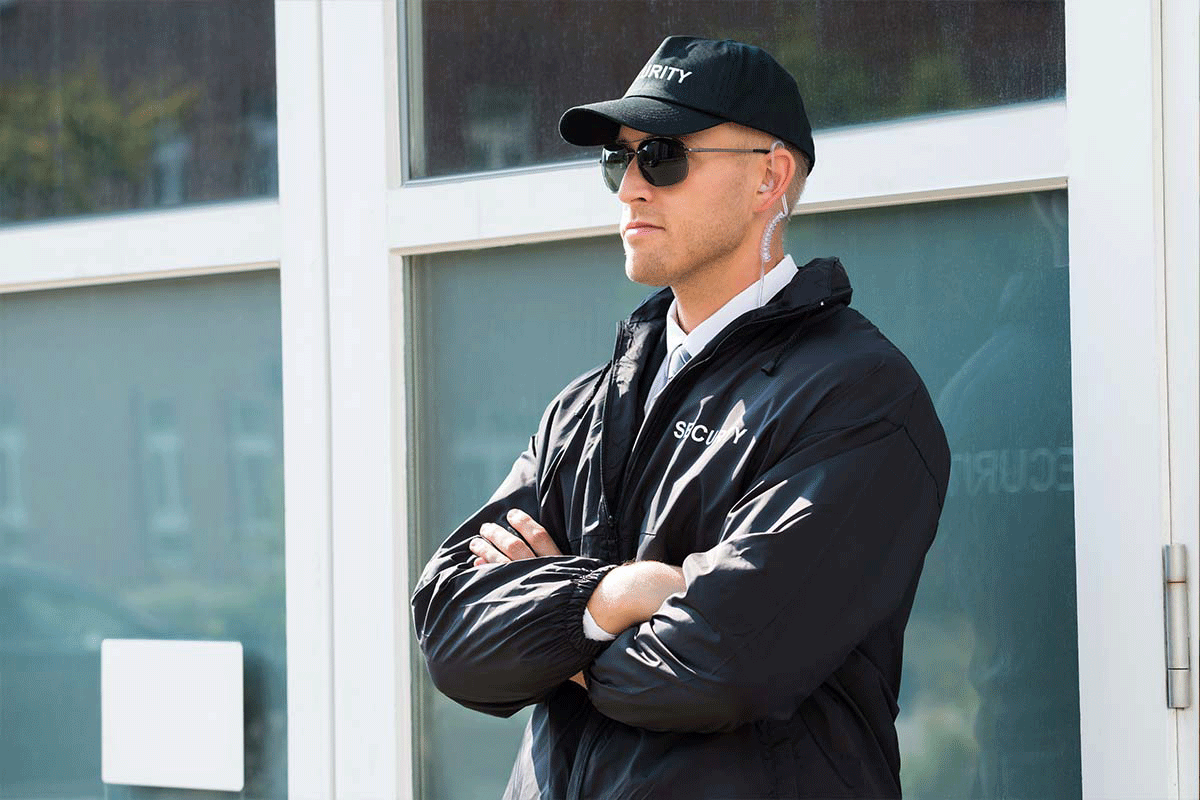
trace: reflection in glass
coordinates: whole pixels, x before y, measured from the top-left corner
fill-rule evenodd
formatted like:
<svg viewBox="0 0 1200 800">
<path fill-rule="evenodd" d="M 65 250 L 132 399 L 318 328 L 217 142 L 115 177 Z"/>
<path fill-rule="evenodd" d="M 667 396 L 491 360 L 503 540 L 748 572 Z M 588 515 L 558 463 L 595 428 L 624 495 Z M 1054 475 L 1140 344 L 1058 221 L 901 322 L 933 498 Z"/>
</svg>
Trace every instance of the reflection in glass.
<svg viewBox="0 0 1200 800">
<path fill-rule="evenodd" d="M 21 428 L 13 417 L 13 404 L 11 398 L 4 395 L 0 386 L 0 550 L 19 547 L 28 522 L 22 485 L 24 438 Z"/>
<path fill-rule="evenodd" d="M 10 0 L 0 3 L 0 223 L 273 195 L 277 193 L 274 47 L 274 4 L 268 0 L 208 0 L 201 2 Z"/>
<path fill-rule="evenodd" d="M 905 796 L 937 798 L 1080 797 L 1078 677 L 1075 590 L 1066 193 L 1053 192 L 1004 198 L 797 218 L 789 239 L 820 252 L 840 253 L 851 273 L 857 303 L 909 356 L 934 395 L 952 449 L 952 475 L 938 536 L 930 552 L 908 631 L 900 718 Z"/>
<path fill-rule="evenodd" d="M 1077 677 L 1056 667 L 1076 660 L 1075 565 L 1066 535 L 1073 530 L 1073 478 L 1071 432 L 1070 401 L 1069 341 L 1067 269 L 1015 271 L 1009 275 L 996 307 L 992 333 L 949 381 L 938 401 L 949 438 L 954 444 L 952 482 L 944 513 L 944 554 L 954 578 L 953 588 L 973 628 L 974 644 L 970 665 L 970 681 L 980 697 L 974 728 L 979 752 L 973 797 L 1079 797 Z"/>
<path fill-rule="evenodd" d="M 528 443 L 547 402 L 575 375 L 611 356 L 616 321 L 650 291 L 626 280 L 620 268 L 621 246 L 615 236 L 610 240 L 590 240 L 414 258 L 413 263 L 416 355 L 418 360 L 416 476 L 421 517 L 412 529 L 425 534 L 413 544 L 412 580 L 444 537 L 487 498 L 511 468 L 513 459 Z M 463 709 L 433 689 L 419 655 L 414 663 L 417 739 L 422 754 L 416 767 L 422 800 L 501 797 L 529 712 L 503 720 Z M 536 314 L 536 319 L 517 319 L 524 313 Z"/>
<path fill-rule="evenodd" d="M 556 120 L 571 105 L 621 96 L 663 37 L 679 33 L 745 41 L 767 48 L 798 79 L 814 128 L 826 128 L 932 113 L 988 107 L 1063 96 L 1065 84 L 1063 0 L 725 0 L 617 0 L 583 3 L 572 0 L 408 0 L 410 174 L 419 178 L 582 158 L 584 152 L 559 141 Z"/>
<path fill-rule="evenodd" d="M 287 791 L 279 291 L 276 272 L 258 273 L 0 295 L 0 798 L 205 798 L 231 795 L 103 785 L 100 780 L 100 642 L 107 638 L 174 638 L 232 640 L 244 643 L 246 798 L 286 798 Z"/>
<path fill-rule="evenodd" d="M 906 798 L 1080 797 L 1079 727 L 1072 501 L 1065 192 L 1051 193 L 798 217 L 790 222 L 789 249 L 801 263 L 816 255 L 840 255 L 855 287 L 855 304 L 907 353 L 937 400 L 954 456 L 953 481 L 936 543 L 930 552 L 908 631 L 899 721 Z M 614 325 L 649 291 L 624 279 L 620 240 L 611 238 L 414 258 L 412 265 L 415 319 L 418 520 L 413 565 L 423 565 L 442 538 L 487 499 L 537 426 L 542 410 L 564 383 L 611 355 Z M 458 707 L 432 689 L 420 662 L 416 662 L 420 796 L 434 800 L 501 795 L 525 719 L 497 720 Z"/>
</svg>

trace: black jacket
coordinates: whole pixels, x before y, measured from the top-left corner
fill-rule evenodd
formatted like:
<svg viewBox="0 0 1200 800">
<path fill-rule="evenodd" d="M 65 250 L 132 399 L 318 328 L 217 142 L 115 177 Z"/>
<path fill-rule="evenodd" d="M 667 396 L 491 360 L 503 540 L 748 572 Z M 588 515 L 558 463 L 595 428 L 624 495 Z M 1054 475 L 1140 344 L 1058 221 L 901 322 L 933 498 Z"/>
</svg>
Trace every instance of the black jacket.
<svg viewBox="0 0 1200 800">
<path fill-rule="evenodd" d="M 621 325 L 613 361 L 574 380 L 548 407 L 537 434 L 490 501 L 448 538 L 426 566 L 412 599 L 416 631 L 432 677 L 439 690 L 469 708 L 501 716 L 537 704 L 505 796 L 522 800 L 899 797 L 899 755 L 895 727 L 904 631 L 926 551 L 933 539 L 948 479 L 949 449 L 925 387 L 906 358 L 866 319 L 848 307 L 851 285 L 836 258 L 810 262 L 771 302 L 740 317 L 681 369 L 642 420 L 643 400 L 664 353 L 663 334 L 670 291 L 651 296 Z M 585 638 L 581 616 L 594 587 L 612 566 L 631 558 L 682 565 L 688 589 L 668 599 L 655 617 L 605 644 Z M 475 567 L 467 544 L 485 520 L 500 523 L 513 506 L 540 520 L 566 555 Z M 584 669 L 588 691 L 567 680 Z"/>
</svg>

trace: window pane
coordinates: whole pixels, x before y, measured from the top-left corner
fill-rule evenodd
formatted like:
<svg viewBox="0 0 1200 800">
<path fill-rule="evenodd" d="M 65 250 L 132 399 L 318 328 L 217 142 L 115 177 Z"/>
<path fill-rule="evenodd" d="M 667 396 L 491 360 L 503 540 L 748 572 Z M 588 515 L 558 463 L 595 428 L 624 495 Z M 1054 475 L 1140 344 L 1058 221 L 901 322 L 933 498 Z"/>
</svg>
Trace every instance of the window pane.
<svg viewBox="0 0 1200 800">
<path fill-rule="evenodd" d="M 646 289 L 626 281 L 619 268 L 620 242 L 612 238 L 415 258 L 413 262 L 419 372 L 412 389 L 418 393 L 417 485 L 422 516 L 416 530 L 430 531 L 428 538 L 414 543 L 413 580 L 441 540 L 492 493 L 526 445 L 548 401 L 576 374 L 611 355 L 616 320 L 646 295 Z M 528 711 L 505 721 L 464 709 L 433 690 L 424 667 L 418 663 L 415 703 L 421 761 L 417 767 L 423 800 L 501 797 Z M 537 349 L 503 346 L 514 334 L 533 336 Z M 518 326 L 512 312 L 520 308 L 539 315 Z"/>
<path fill-rule="evenodd" d="M 207 0 L 203 2 L 147 2 L 143 0 L 0 0 L 0 224 L 74 215 L 176 206 L 189 203 L 277 195 L 274 31 L 274 4 L 268 0 Z"/>
<path fill-rule="evenodd" d="M 855 286 L 855 304 L 909 355 L 935 398 L 954 453 L 951 486 L 936 544 L 930 552 L 908 632 L 900 721 L 906 797 L 1078 797 L 1080 792 L 1066 229 L 1066 194 L 1055 192 L 801 217 L 791 222 L 791 250 L 802 261 L 813 255 L 839 254 Z M 625 316 L 648 290 L 625 281 L 617 237 L 413 258 L 416 311 L 418 531 L 429 533 L 414 545 L 418 570 L 446 534 L 487 500 L 535 429 L 544 407 L 567 380 L 611 356 L 615 320 Z M 501 722 L 460 708 L 434 691 L 419 664 L 417 687 L 420 795 L 433 800 L 500 796 L 525 717 Z"/>
<path fill-rule="evenodd" d="M 287 736 L 279 282 L 274 271 L 245 274 L 0 295 L 0 546 L 0 797 L 108 798 L 100 779 L 100 642 L 106 638 L 237 640 L 244 644 L 246 798 L 285 798 Z M 130 800 L 165 796 L 152 789 L 122 789 L 116 796 Z M 194 796 L 172 789 L 171 797 Z"/>
<path fill-rule="evenodd" d="M 1062 96 L 1065 89 L 1063 0 L 686 0 L 611 0 L 602 3 L 571 0 L 410 0 L 410 171 L 413 177 L 453 174 L 581 158 L 584 152 L 559 140 L 557 119 L 569 106 L 621 96 L 664 36 L 680 33 L 746 41 L 766 48 L 797 78 L 814 128 L 827 128 L 929 113 L 978 108 Z"/>
</svg>

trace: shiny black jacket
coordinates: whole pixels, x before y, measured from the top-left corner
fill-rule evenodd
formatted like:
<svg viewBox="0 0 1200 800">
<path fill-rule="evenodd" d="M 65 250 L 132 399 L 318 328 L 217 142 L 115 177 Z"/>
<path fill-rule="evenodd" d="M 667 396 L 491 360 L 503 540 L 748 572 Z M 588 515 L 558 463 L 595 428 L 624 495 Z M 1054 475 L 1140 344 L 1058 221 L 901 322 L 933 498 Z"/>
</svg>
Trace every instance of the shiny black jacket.
<svg viewBox="0 0 1200 800">
<path fill-rule="evenodd" d="M 771 302 L 740 317 L 681 369 L 643 419 L 643 401 L 662 356 L 668 289 L 649 297 L 620 328 L 613 361 L 572 381 L 547 409 L 538 432 L 491 500 L 447 539 L 424 569 L 412 600 L 417 635 L 433 681 L 442 692 L 469 708 L 500 716 L 537 704 L 506 793 L 513 800 L 898 797 L 900 761 L 895 727 L 904 631 L 926 551 L 935 533 L 949 473 L 949 450 L 926 389 L 907 359 L 866 319 L 848 307 L 851 285 L 836 258 L 811 261 Z M 612 566 L 632 558 L 683 566 L 687 590 L 669 598 L 653 618 L 605 644 L 585 638 L 581 616 L 594 587 Z M 498 522 L 515 506 L 543 523 L 565 555 L 474 568 L 468 543 L 484 521 Z M 567 680 L 582 669 L 588 690 Z"/>
</svg>

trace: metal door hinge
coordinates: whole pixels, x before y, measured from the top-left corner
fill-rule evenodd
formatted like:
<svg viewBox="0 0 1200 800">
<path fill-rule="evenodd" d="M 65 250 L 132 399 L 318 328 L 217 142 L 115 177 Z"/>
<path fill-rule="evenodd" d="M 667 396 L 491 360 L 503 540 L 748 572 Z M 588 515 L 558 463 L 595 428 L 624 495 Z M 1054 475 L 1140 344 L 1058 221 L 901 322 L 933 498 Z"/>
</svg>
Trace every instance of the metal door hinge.
<svg viewBox="0 0 1200 800">
<path fill-rule="evenodd" d="M 1181 709 L 1190 707 L 1190 640 L 1187 559 L 1186 547 L 1182 544 L 1164 545 L 1163 555 L 1166 669 L 1167 695 L 1167 707 Z"/>
</svg>

